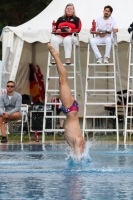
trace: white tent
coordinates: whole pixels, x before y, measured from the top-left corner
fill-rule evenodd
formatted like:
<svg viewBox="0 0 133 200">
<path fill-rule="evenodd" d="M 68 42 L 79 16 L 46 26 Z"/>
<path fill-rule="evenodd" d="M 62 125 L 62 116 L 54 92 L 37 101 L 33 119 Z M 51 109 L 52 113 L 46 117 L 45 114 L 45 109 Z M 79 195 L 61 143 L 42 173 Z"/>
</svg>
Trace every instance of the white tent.
<svg viewBox="0 0 133 200">
<path fill-rule="evenodd" d="M 37 63 L 41 68 L 41 70 L 45 77 L 46 72 L 48 52 L 46 43 L 49 42 L 51 33 L 52 21 L 63 15 L 65 6 L 70 2 L 74 4 L 77 16 L 81 18 L 82 24 L 82 29 L 79 34 L 79 38 L 81 42 L 81 61 L 83 76 L 85 76 L 86 64 L 87 45 L 89 34 L 89 30 L 91 27 L 92 20 L 98 17 L 103 15 L 103 10 L 104 6 L 108 5 L 112 6 L 114 10 L 112 16 L 117 20 L 119 31 L 118 36 L 120 65 L 122 73 L 123 86 L 126 87 L 127 71 L 128 61 L 127 57 L 128 47 L 128 43 L 130 40 L 130 36 L 127 30 L 128 26 L 131 24 L 133 19 L 129 16 L 132 16 L 133 0 L 117 0 L 100 0 L 82 0 L 53 0 L 49 6 L 38 15 L 34 18 L 22 25 L 15 27 L 8 26 L 3 29 L 2 36 L 2 41 L 3 53 L 2 57 L 3 69 L 10 73 L 11 71 L 10 79 L 15 79 L 16 83 L 17 91 L 22 94 L 29 93 L 29 63 Z M 2 87 L 5 87 L 6 81 L 9 79 L 9 75 L 2 77 Z M 15 71 L 12 71 L 12 68 L 15 68 Z"/>
</svg>

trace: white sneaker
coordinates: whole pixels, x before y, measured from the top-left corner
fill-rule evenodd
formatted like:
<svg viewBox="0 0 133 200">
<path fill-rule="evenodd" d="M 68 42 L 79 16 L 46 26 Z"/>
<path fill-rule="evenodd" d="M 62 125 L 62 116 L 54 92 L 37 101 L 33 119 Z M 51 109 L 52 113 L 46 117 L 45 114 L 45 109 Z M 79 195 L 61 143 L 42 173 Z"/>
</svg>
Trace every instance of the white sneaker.
<svg viewBox="0 0 133 200">
<path fill-rule="evenodd" d="M 104 57 L 104 63 L 107 64 L 109 63 L 108 58 L 109 57 Z"/>
<path fill-rule="evenodd" d="M 101 64 L 102 62 L 102 57 L 99 57 L 97 61 L 98 64 Z"/>
</svg>

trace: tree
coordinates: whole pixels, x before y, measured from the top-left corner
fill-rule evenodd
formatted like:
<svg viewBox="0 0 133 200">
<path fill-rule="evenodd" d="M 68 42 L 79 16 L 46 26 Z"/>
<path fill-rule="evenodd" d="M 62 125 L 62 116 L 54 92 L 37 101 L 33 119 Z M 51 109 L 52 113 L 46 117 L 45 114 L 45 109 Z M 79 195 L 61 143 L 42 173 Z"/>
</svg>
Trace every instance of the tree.
<svg viewBox="0 0 133 200">
<path fill-rule="evenodd" d="M 12 0 L 14 1 L 8 0 L 1 0 L 0 11 L 0 29 L 3 29 L 3 27 L 8 26 L 17 26 L 24 23 L 28 21 L 34 17 L 47 7 L 48 4 L 52 2 L 52 0 L 34 0 L 36 1 L 28 0 Z"/>
<path fill-rule="evenodd" d="M 2 30 L 5 26 L 17 26 L 22 24 L 28 21 L 34 17 L 42 11 L 48 6 L 48 4 L 52 2 L 52 0 L 33 0 L 35 1 L 29 0 L 1 0 L 0 11 L 0 34 Z M 0 59 L 1 61 L 2 53 L 2 43 L 0 43 Z"/>
</svg>

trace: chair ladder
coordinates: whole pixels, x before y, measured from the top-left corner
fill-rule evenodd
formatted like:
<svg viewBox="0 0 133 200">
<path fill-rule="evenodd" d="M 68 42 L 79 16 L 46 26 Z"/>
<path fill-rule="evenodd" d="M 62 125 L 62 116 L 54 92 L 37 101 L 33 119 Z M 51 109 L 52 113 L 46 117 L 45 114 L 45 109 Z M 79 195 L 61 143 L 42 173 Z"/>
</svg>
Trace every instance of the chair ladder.
<svg viewBox="0 0 133 200">
<path fill-rule="evenodd" d="M 46 111 L 47 113 L 47 106 L 52 105 L 56 106 L 58 103 L 50 101 L 53 96 L 59 97 L 58 81 L 59 79 L 57 70 L 57 66 L 50 63 L 51 57 L 50 51 L 48 54 L 48 61 L 46 79 L 45 94 L 45 98 L 44 115 L 43 122 L 42 139 L 42 143 L 44 143 L 45 139 L 45 134 L 48 132 L 54 132 L 54 141 L 55 139 L 55 134 L 59 131 L 64 131 L 64 129 L 60 129 L 56 127 L 56 123 L 57 119 L 64 118 L 66 118 L 66 116 L 64 116 L 56 115 L 56 112 L 53 113 L 55 114 L 51 116 L 47 116 Z M 73 63 L 69 64 L 71 65 L 64 64 L 62 65 L 66 68 L 68 75 L 68 77 L 69 85 L 73 85 L 73 87 L 71 90 L 72 94 L 74 97 L 74 99 L 77 99 L 77 85 L 76 83 L 78 75 L 80 79 L 81 89 L 81 95 L 83 98 L 83 92 L 82 77 L 80 59 L 80 45 L 75 45 L 72 41 L 73 47 Z M 47 118 L 51 118 L 54 121 L 52 129 L 46 128 L 46 120 Z M 78 55 L 78 70 L 76 67 L 76 58 Z"/>
<path fill-rule="evenodd" d="M 126 141 L 128 138 L 128 132 L 130 135 L 130 139 L 131 141 L 131 136 L 133 133 L 133 129 L 132 125 L 133 115 L 132 116 L 133 110 L 133 31 L 132 34 L 129 45 L 129 55 L 128 66 L 128 70 L 127 87 L 127 104 L 126 109 L 125 126 L 124 142 L 126 145 Z M 130 103 L 129 101 L 129 96 L 131 99 Z M 129 122 L 129 126 L 128 124 Z"/>
<path fill-rule="evenodd" d="M 95 60 L 95 55 L 94 58 L 94 63 L 90 63 L 90 42 L 88 42 L 88 49 L 87 60 L 86 73 L 85 94 L 84 110 L 83 127 L 83 135 L 86 134 L 88 139 L 88 134 L 89 132 L 93 132 L 93 136 L 98 132 L 110 132 L 114 132 L 114 130 L 117 134 L 117 144 L 119 141 L 119 128 L 117 112 L 117 104 L 116 83 L 117 75 L 119 78 L 120 88 L 122 92 L 122 87 L 121 80 L 119 63 L 117 45 L 117 39 L 116 35 L 112 34 L 111 36 L 112 40 L 112 58 L 113 62 L 112 63 L 104 64 L 97 64 Z M 108 116 L 108 111 L 101 111 L 104 109 L 104 105 L 114 107 L 116 115 L 112 116 Z M 108 129 L 107 125 L 110 118 L 114 121 L 115 121 L 116 127 L 115 127 Z M 87 122 L 91 119 L 92 119 L 92 123 L 93 124 L 88 127 L 88 123 Z M 103 80 L 105 82 L 105 86 L 101 85 L 100 85 Z M 106 126 L 103 125 L 103 121 L 105 121 L 106 119 Z M 112 81 L 112 86 L 108 85 L 111 83 L 108 81 Z M 103 105 L 103 108 L 100 112 L 99 110 Z M 97 45 L 100 46 L 105 46 L 105 44 L 100 44 L 102 45 Z M 100 123 L 102 124 L 102 128 L 100 127 Z M 90 113 L 90 109 L 91 107 L 92 111 Z M 99 127 L 96 127 L 96 121 L 97 122 L 97 126 Z"/>
</svg>

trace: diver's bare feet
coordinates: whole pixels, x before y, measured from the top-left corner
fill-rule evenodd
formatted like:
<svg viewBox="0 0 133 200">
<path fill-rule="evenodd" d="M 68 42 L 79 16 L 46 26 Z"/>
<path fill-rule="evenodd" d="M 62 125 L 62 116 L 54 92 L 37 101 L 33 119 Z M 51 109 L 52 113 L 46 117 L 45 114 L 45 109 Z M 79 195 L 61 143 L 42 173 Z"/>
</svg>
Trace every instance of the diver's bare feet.
<svg viewBox="0 0 133 200">
<path fill-rule="evenodd" d="M 59 56 L 59 52 L 56 50 L 54 48 L 49 42 L 48 44 L 48 48 L 53 57 L 58 56 Z"/>
</svg>

